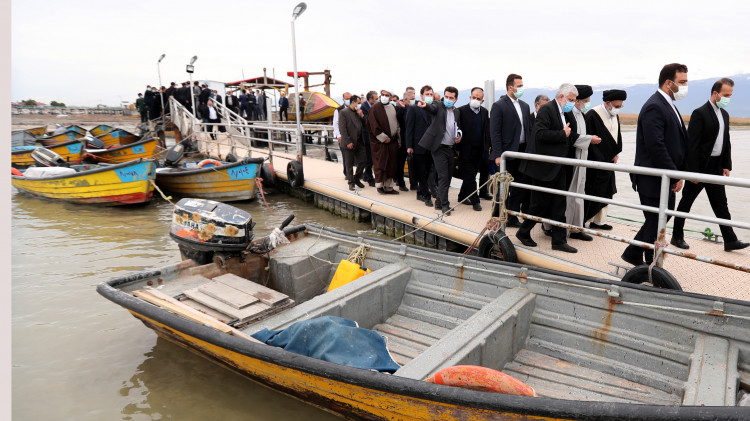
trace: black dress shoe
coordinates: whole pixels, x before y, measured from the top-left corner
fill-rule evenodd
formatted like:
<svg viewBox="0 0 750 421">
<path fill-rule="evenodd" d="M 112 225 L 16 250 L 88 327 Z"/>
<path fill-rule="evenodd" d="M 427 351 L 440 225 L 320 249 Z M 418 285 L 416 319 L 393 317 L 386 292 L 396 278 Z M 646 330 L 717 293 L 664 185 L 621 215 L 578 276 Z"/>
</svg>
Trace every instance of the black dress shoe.
<svg viewBox="0 0 750 421">
<path fill-rule="evenodd" d="M 433 202 L 429 196 L 428 198 L 424 200 L 425 205 L 429 207 L 433 207 L 434 206 Z"/>
<path fill-rule="evenodd" d="M 349 185 L 349 190 L 351 191 L 355 191 L 355 184 L 351 183 Z"/>
<path fill-rule="evenodd" d="M 407 192 L 410 190 L 404 185 L 399 185 L 399 190 L 402 192 Z"/>
<path fill-rule="evenodd" d="M 576 239 L 584 241 L 593 241 L 593 237 L 585 233 L 581 232 L 574 232 L 570 234 L 570 238 Z"/>
<path fill-rule="evenodd" d="M 670 241 L 670 244 L 673 245 L 678 248 L 683 249 L 689 249 L 689 245 L 685 242 L 683 238 L 675 237 L 673 236 Z"/>
<path fill-rule="evenodd" d="M 509 216 L 506 222 L 506 227 L 514 228 L 522 226 L 521 225 L 521 224 L 517 217 L 513 216 Z"/>
<path fill-rule="evenodd" d="M 537 244 L 534 240 L 529 237 L 523 236 L 524 235 L 519 236 L 517 232 L 516 234 L 516 238 L 524 245 L 530 247 L 535 247 L 538 245 Z"/>
<path fill-rule="evenodd" d="M 487 200 L 489 201 L 493 200 L 493 197 L 486 193 L 484 194 L 480 194 L 479 197 L 481 199 Z"/>
<path fill-rule="evenodd" d="M 629 263 L 634 266 L 639 266 L 644 264 L 644 262 L 640 256 L 638 257 L 629 256 L 625 254 L 621 254 L 621 259 Z"/>
<path fill-rule="evenodd" d="M 440 210 L 442 209 L 442 206 L 439 200 L 437 198 L 434 202 L 434 208 Z"/>
<path fill-rule="evenodd" d="M 381 194 L 386 194 L 385 190 L 381 187 L 378 187 L 377 190 L 378 193 Z"/>
<path fill-rule="evenodd" d="M 724 244 L 724 247 L 725 251 L 729 251 L 742 249 L 747 248 L 750 244 L 749 242 L 739 241 L 741 240 L 737 240 L 729 242 L 728 242 Z"/>
<path fill-rule="evenodd" d="M 354 183 L 357 187 L 361 188 L 365 188 L 365 185 L 359 181 L 355 181 Z"/>
<path fill-rule="evenodd" d="M 371 181 L 368 181 L 369 186 L 374 187 L 375 187 L 375 181 L 373 180 L 369 180 Z"/>
<path fill-rule="evenodd" d="M 605 224 L 600 225 L 592 222 L 589 224 L 589 228 L 591 229 L 608 230 L 612 230 L 613 228 L 611 225 Z"/>
<path fill-rule="evenodd" d="M 419 193 L 418 192 L 416 197 L 418 201 L 424 201 L 424 197 Z"/>
<path fill-rule="evenodd" d="M 552 230 L 550 229 L 545 229 L 542 225 L 542 230 L 545 236 L 551 237 L 552 235 Z"/>
<path fill-rule="evenodd" d="M 450 216 L 452 212 L 449 206 L 444 206 L 443 205 L 442 210 L 443 215 L 448 216 Z"/>
<path fill-rule="evenodd" d="M 558 245 L 553 244 L 552 246 L 552 250 L 563 251 L 563 252 L 572 253 L 577 253 L 577 249 L 565 243 L 562 244 L 558 244 Z"/>
<path fill-rule="evenodd" d="M 400 194 L 399 191 L 396 190 L 391 188 L 392 189 L 389 189 L 385 190 L 385 194 L 396 195 Z"/>
<path fill-rule="evenodd" d="M 474 211 L 482 211 L 482 207 L 481 207 L 480 203 L 474 203 L 472 206 Z"/>
</svg>

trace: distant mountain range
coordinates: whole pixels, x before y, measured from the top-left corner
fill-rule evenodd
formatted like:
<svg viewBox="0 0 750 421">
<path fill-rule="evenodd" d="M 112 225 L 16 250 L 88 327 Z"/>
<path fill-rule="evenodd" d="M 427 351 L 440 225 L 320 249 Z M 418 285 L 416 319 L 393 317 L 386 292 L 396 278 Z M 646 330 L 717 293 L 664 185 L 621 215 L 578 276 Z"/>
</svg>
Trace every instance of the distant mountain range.
<svg viewBox="0 0 750 421">
<path fill-rule="evenodd" d="M 628 98 L 624 103 L 622 112 L 629 114 L 638 114 L 643 104 L 657 90 L 657 84 L 642 84 L 627 86 L 621 85 L 593 86 L 594 92 L 591 100 L 592 107 L 602 103 L 602 91 L 609 89 L 622 89 L 627 92 Z M 729 76 L 735 83 L 733 96 L 730 104 L 726 109 L 732 117 L 750 117 L 750 73 Z M 677 101 L 676 105 L 682 115 L 690 115 L 692 111 L 705 103 L 709 99 L 711 87 L 718 78 L 694 80 L 689 81 L 689 92 L 685 100 Z M 527 87 L 522 98 L 526 102 L 533 106 L 533 102 L 537 95 L 542 94 L 552 98 L 557 88 L 537 89 Z M 458 106 L 468 103 L 470 95 L 470 89 L 459 91 Z M 495 91 L 495 101 L 506 93 L 505 89 Z M 495 80 L 495 86 L 504 84 L 504 80 Z"/>
</svg>

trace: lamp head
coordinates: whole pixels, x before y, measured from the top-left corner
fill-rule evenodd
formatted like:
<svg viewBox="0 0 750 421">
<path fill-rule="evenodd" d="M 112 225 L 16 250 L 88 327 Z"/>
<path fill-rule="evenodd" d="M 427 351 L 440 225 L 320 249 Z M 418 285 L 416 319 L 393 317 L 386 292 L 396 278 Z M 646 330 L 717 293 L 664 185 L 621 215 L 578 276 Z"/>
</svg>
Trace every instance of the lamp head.
<svg viewBox="0 0 750 421">
<path fill-rule="evenodd" d="M 165 58 L 165 54 L 163 54 L 159 57 L 158 62 L 160 62 Z"/>
<path fill-rule="evenodd" d="M 296 5 L 293 11 L 293 19 L 295 19 L 295 20 L 306 10 L 307 6 L 305 2 L 300 2 L 300 3 Z"/>
<path fill-rule="evenodd" d="M 191 58 L 190 65 L 193 65 L 197 59 L 198 57 L 196 56 L 194 56 Z"/>
</svg>

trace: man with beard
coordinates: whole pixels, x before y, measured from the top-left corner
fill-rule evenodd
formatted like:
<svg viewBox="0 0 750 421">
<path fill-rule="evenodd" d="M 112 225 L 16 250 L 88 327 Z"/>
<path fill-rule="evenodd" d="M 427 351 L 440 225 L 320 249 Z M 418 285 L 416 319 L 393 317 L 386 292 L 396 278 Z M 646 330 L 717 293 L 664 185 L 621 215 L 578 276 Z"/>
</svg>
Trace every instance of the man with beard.
<svg viewBox="0 0 750 421">
<path fill-rule="evenodd" d="M 370 109 L 367 119 L 367 124 L 371 142 L 371 147 L 375 185 L 379 194 L 400 194 L 393 187 L 397 164 L 397 153 L 401 142 L 396 110 L 390 103 L 390 91 L 382 90 L 384 94 L 380 97 L 380 101 L 375 103 Z"/>
<path fill-rule="evenodd" d="M 362 188 L 366 187 L 360 181 L 364 168 L 366 160 L 364 148 L 364 144 L 362 140 L 362 131 L 363 119 L 361 110 L 360 97 L 350 95 L 347 101 L 347 106 L 341 110 L 338 121 L 339 131 L 341 138 L 340 143 L 342 147 L 342 156 L 345 167 L 346 175 L 350 190 L 354 191 L 356 186 Z M 353 168 L 356 161 L 356 173 Z"/>
<path fill-rule="evenodd" d="M 489 122 L 489 111 L 480 105 L 484 102 L 484 91 L 478 87 L 471 89 L 470 103 L 459 108 L 460 114 L 460 120 L 459 125 L 462 129 L 463 133 L 462 141 L 455 147 L 458 151 L 459 170 L 463 181 L 458 196 L 459 203 L 468 197 L 469 201 L 463 203 L 472 205 L 474 211 L 481 211 L 480 199 L 477 193 L 477 184 L 476 179 L 477 173 L 481 171 L 481 166 L 488 166 L 486 154 L 490 145 Z"/>
<path fill-rule="evenodd" d="M 597 135 L 603 140 L 598 144 L 590 144 L 588 151 L 588 160 L 607 163 L 617 163 L 619 154 L 622 150 L 622 138 L 620 122 L 618 114 L 623 105 L 623 101 L 627 99 L 627 93 L 622 89 L 604 90 L 602 98 L 604 102 L 588 111 L 585 116 L 587 132 L 592 135 Z M 586 174 L 585 193 L 588 195 L 611 199 L 617 191 L 614 171 L 587 168 Z M 608 205 L 599 202 L 584 201 L 584 221 L 589 222 L 589 229 L 609 230 L 613 229 L 611 225 L 606 224 Z"/>
<path fill-rule="evenodd" d="M 434 205 L 431 198 L 431 190 L 429 186 L 429 176 L 432 172 L 433 165 L 431 152 L 417 144 L 422 137 L 431 123 L 432 117 L 424 108 L 420 108 L 416 103 L 408 108 L 407 114 L 405 119 L 406 127 L 406 141 L 407 153 L 413 154 L 409 172 L 414 173 L 417 179 L 417 200 L 424 201 L 426 206 L 432 207 Z M 434 99 L 433 87 L 426 85 L 420 89 L 421 100 L 427 104 L 431 104 Z"/>
</svg>

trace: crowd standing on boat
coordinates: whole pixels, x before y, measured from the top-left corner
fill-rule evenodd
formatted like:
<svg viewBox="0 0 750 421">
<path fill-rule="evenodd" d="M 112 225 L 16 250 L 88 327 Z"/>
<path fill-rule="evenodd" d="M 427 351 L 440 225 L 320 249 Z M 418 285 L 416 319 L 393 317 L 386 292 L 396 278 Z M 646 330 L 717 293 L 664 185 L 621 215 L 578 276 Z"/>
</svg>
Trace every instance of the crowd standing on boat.
<svg viewBox="0 0 750 421">
<path fill-rule="evenodd" d="M 482 107 L 485 92 L 479 87 L 472 88 L 469 104 L 457 108 L 458 90 L 451 86 L 446 87 L 442 96 L 429 85 L 421 87 L 418 99 L 414 87 L 407 87 L 401 99 L 393 90 L 370 91 L 365 95 L 343 94 L 344 103 L 333 114 L 334 135 L 338 140 L 349 189 L 364 188 L 363 180 L 385 195 L 416 190 L 416 199 L 450 216 L 451 207 L 447 194 L 451 178 L 457 176 L 463 180 L 458 200 L 482 212 L 481 199 L 492 201 L 487 189 L 487 179 L 498 169 L 503 151 L 522 152 L 616 164 L 623 146 L 619 114 L 628 92 L 618 89 L 604 90 L 601 105 L 591 108 L 592 86 L 563 83 L 552 100 L 543 95 L 535 97 L 534 110 L 523 100 L 524 86 L 522 76 L 511 73 L 506 80 L 506 93 L 488 109 Z M 687 66 L 676 63 L 664 65 L 659 77 L 659 89 L 642 108 L 638 121 L 635 165 L 729 176 L 731 169 L 731 149 L 728 112 L 724 109 L 731 98 L 734 82 L 724 77 L 713 85 L 708 102 L 693 112 L 690 129 L 686 129 L 674 102 L 685 97 L 687 90 Z M 509 158 L 506 168 L 516 182 L 612 199 L 617 191 L 614 172 Z M 608 206 L 602 203 L 511 187 L 506 208 L 569 224 L 603 230 L 613 229 L 606 222 Z M 714 212 L 718 218 L 730 219 L 724 186 L 689 182 L 677 210 L 687 212 L 704 187 Z M 659 207 L 659 178 L 632 175 L 633 189 L 638 192 L 642 205 Z M 543 227 L 544 233 L 552 238 L 552 249 L 572 253 L 578 250 L 567 244 L 567 237 L 592 242 L 593 236 L 555 226 Z M 508 216 L 507 227 L 519 227 L 516 237 L 526 246 L 537 246 L 530 233 L 537 222 L 526 218 L 522 224 L 516 216 Z M 656 240 L 657 215 L 644 211 L 645 223 L 634 239 L 651 243 Z M 621 255 L 624 260 L 635 265 L 653 262 L 653 251 L 631 246 Z M 731 227 L 721 226 L 725 251 L 747 248 L 750 243 L 738 240 Z M 671 244 L 684 249 L 689 247 L 683 237 L 684 219 L 677 218 Z M 674 209 L 675 194 L 683 188 L 683 180 L 673 180 L 668 207 Z M 403 171 L 405 161 L 409 162 L 409 189 Z M 493 217 L 500 213 L 494 206 Z"/>
</svg>

